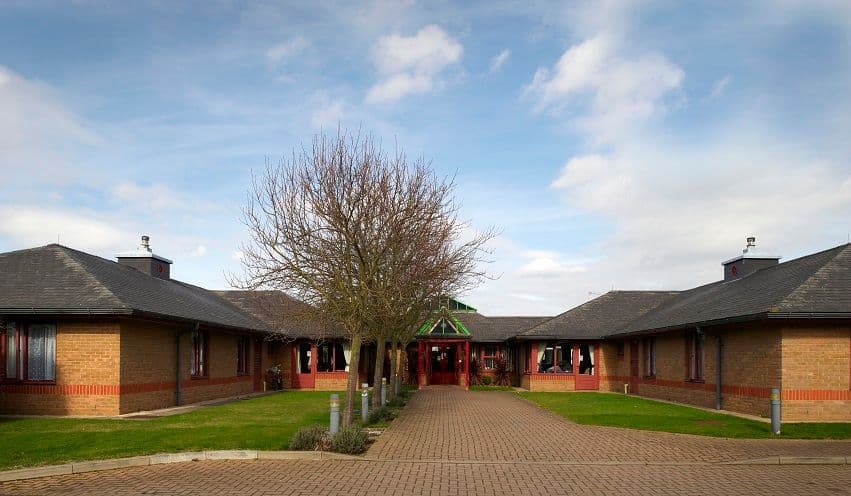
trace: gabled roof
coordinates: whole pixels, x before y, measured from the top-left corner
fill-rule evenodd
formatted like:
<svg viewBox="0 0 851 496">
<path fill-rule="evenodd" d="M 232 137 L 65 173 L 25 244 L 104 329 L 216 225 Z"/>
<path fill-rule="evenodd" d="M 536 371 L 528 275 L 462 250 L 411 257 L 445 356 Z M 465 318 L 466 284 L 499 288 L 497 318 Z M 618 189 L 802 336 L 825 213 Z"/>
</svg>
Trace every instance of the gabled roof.
<svg viewBox="0 0 851 496">
<path fill-rule="evenodd" d="M 513 337 L 526 330 L 549 319 L 549 317 L 511 316 L 489 317 L 477 313 L 462 312 L 454 315 L 470 331 L 471 337 L 473 342 L 501 342 Z"/>
<path fill-rule="evenodd" d="M 677 294 L 675 291 L 610 291 L 581 305 L 573 308 L 553 318 L 547 320 L 518 335 L 517 339 L 599 339 L 618 330 L 631 321 L 657 307 Z"/>
<path fill-rule="evenodd" d="M 615 334 L 638 333 L 761 318 L 810 318 L 851 317 L 851 244 L 844 244 L 837 247 L 793 260 L 760 270 L 741 278 L 728 281 L 720 281 L 682 292 L 662 305 L 631 322 Z"/>
<path fill-rule="evenodd" d="M 10 315 L 33 314 L 67 315 L 134 315 L 200 323 L 214 326 L 247 330 L 263 331 L 266 327 L 262 322 L 237 308 L 214 292 L 176 280 L 156 278 L 124 265 L 57 244 L 0 254 L 0 314 Z"/>
<path fill-rule="evenodd" d="M 311 313 L 311 306 L 281 291 L 273 290 L 223 290 L 216 293 L 236 306 L 264 322 L 269 329 L 290 339 L 301 338 L 316 339 L 345 337 L 346 335 L 340 326 L 335 326 L 317 321 Z"/>
</svg>

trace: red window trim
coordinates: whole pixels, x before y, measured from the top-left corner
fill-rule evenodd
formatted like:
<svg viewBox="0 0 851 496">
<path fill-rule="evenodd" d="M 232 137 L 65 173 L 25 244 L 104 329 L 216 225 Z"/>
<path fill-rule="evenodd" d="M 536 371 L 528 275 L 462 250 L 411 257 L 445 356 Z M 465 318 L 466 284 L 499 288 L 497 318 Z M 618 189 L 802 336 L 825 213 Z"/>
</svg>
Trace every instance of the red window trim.
<svg viewBox="0 0 851 496">
<path fill-rule="evenodd" d="M 480 357 L 482 365 L 483 370 L 495 370 L 497 367 L 489 368 L 486 365 L 486 359 L 492 359 L 496 360 L 500 355 L 501 350 L 501 346 L 498 344 L 488 345 L 490 344 L 484 344 L 480 346 Z M 495 355 L 486 355 L 485 350 L 487 346 L 493 346 L 495 349 Z"/>
<path fill-rule="evenodd" d="M 705 383 L 705 346 L 701 346 L 698 350 L 699 335 L 697 331 L 688 331 L 685 337 L 685 355 L 686 367 L 685 382 L 698 384 Z M 694 368 L 692 368 L 692 356 L 694 356 Z"/>
<path fill-rule="evenodd" d="M 250 375 L 250 348 L 251 338 L 248 336 L 238 336 L 237 341 L 237 376 L 243 376 Z"/>
<path fill-rule="evenodd" d="M 656 348 L 655 337 L 648 337 L 644 339 L 642 344 L 644 353 L 643 376 L 648 379 L 655 379 L 657 374 L 656 367 Z"/>
<path fill-rule="evenodd" d="M 37 380 L 29 379 L 28 360 L 29 322 L 23 321 L 15 322 L 15 329 L 17 346 L 15 347 L 17 352 L 16 363 L 15 377 L 11 378 L 7 377 L 6 372 L 7 344 L 7 327 L 8 323 L 4 323 L 0 332 L 0 341 L 2 341 L 0 348 L 0 359 L 2 359 L 2 368 L 3 372 L 2 383 L 11 384 L 56 385 L 55 372 L 54 373 L 54 379 L 46 380 Z M 56 330 L 55 324 L 49 324 L 54 326 Z M 55 356 L 54 358 L 54 368 L 55 366 Z"/>
<path fill-rule="evenodd" d="M 206 331 L 202 331 L 198 330 L 193 332 L 192 341 L 192 364 L 191 379 L 209 379 L 209 368 L 208 364 L 209 360 L 209 333 Z M 202 342 L 203 351 L 196 343 L 195 335 L 201 336 L 203 343 Z M 202 362 L 200 354 L 203 355 L 204 359 Z"/>
</svg>

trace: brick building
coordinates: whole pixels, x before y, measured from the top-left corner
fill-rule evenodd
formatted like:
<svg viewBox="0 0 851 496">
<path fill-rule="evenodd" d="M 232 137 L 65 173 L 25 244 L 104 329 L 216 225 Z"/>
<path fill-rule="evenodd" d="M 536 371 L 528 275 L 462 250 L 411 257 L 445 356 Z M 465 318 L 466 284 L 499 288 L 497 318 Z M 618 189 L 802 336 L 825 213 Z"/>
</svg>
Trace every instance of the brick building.
<svg viewBox="0 0 851 496">
<path fill-rule="evenodd" d="M 536 391 L 598 390 L 620 392 L 766 416 L 770 387 L 782 388 L 784 420 L 851 420 L 851 244 L 781 263 L 778 257 L 758 254 L 750 242 L 743 254 L 723 263 L 724 280 L 685 291 L 612 291 L 554 317 L 487 317 L 453 298 L 420 327 L 415 341 L 405 351 L 405 380 L 412 385 L 449 384 L 469 386 L 471 360 L 476 362 L 481 376 L 493 377 L 499 363 L 507 364 L 513 385 Z M 340 390 L 345 387 L 351 353 L 345 333 L 307 318 L 304 304 L 276 291 L 210 291 L 170 279 L 170 261 L 153 254 L 145 242 L 136 252 L 120 254 L 116 263 L 58 245 L 0 254 L 0 394 L 0 414 L 112 415 L 244 394 L 266 388 L 266 370 L 277 366 L 283 388 Z M 372 382 L 375 353 L 373 345 L 361 349 L 360 382 Z"/>
</svg>

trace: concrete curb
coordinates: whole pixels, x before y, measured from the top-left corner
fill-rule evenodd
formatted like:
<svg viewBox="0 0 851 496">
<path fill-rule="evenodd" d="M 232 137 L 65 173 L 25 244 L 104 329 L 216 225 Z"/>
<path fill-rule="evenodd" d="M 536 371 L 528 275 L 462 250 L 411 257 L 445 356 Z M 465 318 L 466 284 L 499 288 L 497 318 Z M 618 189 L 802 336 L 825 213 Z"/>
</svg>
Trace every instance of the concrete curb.
<svg viewBox="0 0 851 496">
<path fill-rule="evenodd" d="M 318 451 L 267 451 L 245 450 L 212 450 L 210 451 L 165 453 L 143 456 L 89 461 L 4 471 L 0 471 L 0 482 L 4 482 L 89 472 L 113 470 L 123 468 L 208 460 L 250 460 L 254 459 L 277 460 L 364 460 L 357 456 Z"/>
<path fill-rule="evenodd" d="M 194 452 L 164 453 L 144 456 L 90 461 L 5 471 L 0 472 L 0 482 L 12 481 L 143 466 L 210 460 L 350 460 L 366 462 L 423 463 L 490 465 L 507 463 L 528 465 L 544 464 L 594 466 L 618 466 L 622 465 L 659 466 L 715 465 L 851 465 L 851 456 L 804 457 L 800 456 L 779 456 L 727 462 L 653 462 L 631 461 L 520 461 L 494 460 L 396 460 L 367 458 L 351 455 L 320 451 L 267 451 L 245 450 L 213 450 Z"/>
</svg>

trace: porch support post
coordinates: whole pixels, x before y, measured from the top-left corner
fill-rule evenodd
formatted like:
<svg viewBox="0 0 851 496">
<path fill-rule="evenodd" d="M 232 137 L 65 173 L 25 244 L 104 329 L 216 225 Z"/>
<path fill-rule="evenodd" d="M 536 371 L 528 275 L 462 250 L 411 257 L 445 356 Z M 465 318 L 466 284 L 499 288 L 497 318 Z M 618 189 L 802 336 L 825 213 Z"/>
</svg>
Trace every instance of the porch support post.
<svg viewBox="0 0 851 496">
<path fill-rule="evenodd" d="M 421 388 L 425 386 L 425 373 L 426 375 L 425 367 L 425 363 L 424 350 L 426 346 L 426 343 L 422 341 L 418 341 L 418 374 L 418 388 Z"/>
<path fill-rule="evenodd" d="M 532 374 L 536 372 L 538 366 L 536 356 L 537 342 L 533 341 L 529 341 L 530 352 L 529 355 L 529 373 Z"/>
<path fill-rule="evenodd" d="M 463 346 L 464 352 L 464 367 L 465 385 L 465 389 L 469 390 L 470 377 L 469 376 L 469 364 L 470 354 L 469 341 L 465 341 Z"/>
<path fill-rule="evenodd" d="M 317 371 L 317 364 L 318 360 L 317 345 L 315 341 L 311 341 L 311 348 L 310 365 L 311 373 L 314 377 L 314 381 Z M 314 386 L 315 389 L 315 383 Z"/>
</svg>

